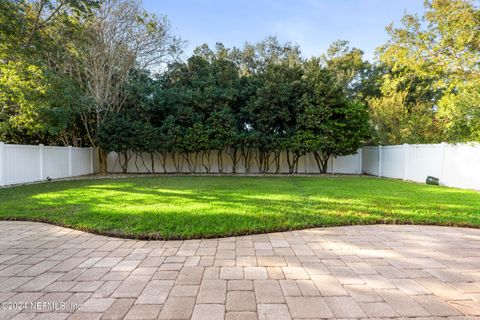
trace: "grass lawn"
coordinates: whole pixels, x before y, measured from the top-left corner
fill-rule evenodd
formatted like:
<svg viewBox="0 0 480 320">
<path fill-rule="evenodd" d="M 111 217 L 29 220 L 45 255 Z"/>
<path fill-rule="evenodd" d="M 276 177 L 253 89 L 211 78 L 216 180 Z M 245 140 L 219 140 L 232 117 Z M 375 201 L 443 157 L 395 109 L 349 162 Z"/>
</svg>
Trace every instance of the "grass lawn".
<svg viewBox="0 0 480 320">
<path fill-rule="evenodd" d="M 43 221 L 87 231 L 104 234 L 140 238 L 170 239 L 225 236 L 286 230 L 319 226 L 384 223 L 429 224 L 480 227 L 480 192 L 417 184 L 394 180 L 365 177 L 224 177 L 169 176 L 163 177 L 142 177 L 138 178 L 59 181 L 0 189 L 0 220 L 10 219 Z"/>
</svg>

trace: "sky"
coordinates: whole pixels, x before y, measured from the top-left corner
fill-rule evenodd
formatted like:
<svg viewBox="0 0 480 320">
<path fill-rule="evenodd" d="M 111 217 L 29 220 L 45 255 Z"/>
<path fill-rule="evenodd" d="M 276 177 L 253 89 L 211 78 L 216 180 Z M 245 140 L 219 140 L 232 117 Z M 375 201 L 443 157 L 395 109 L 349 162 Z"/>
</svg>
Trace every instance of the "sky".
<svg viewBox="0 0 480 320">
<path fill-rule="evenodd" d="M 159 15 L 166 15 L 169 19 L 174 33 L 187 41 L 186 56 L 190 55 L 195 47 L 205 43 L 213 47 L 217 41 L 228 47 L 242 47 L 245 42 L 255 43 L 269 36 L 277 36 L 282 42 L 289 41 L 299 44 L 305 57 L 323 54 L 332 42 L 339 39 L 350 41 L 351 46 L 363 49 L 366 58 L 372 60 L 376 48 L 386 42 L 389 38 L 384 28 L 392 22 L 398 23 L 405 12 L 423 14 L 423 0 L 263 0 L 143 0 L 144 8 Z"/>
</svg>

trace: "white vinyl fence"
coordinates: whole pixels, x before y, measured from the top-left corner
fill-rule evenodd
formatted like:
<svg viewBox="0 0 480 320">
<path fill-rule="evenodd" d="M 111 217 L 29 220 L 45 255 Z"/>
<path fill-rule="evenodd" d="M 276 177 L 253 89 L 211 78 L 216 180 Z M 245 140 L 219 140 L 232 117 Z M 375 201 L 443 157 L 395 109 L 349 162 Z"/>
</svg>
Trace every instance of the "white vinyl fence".
<svg viewBox="0 0 480 320">
<path fill-rule="evenodd" d="M 328 163 L 328 173 L 349 174 L 362 174 L 362 157 L 360 148 L 356 154 L 342 157 L 331 158 Z M 129 160 L 127 170 L 128 173 L 152 173 L 152 162 L 150 154 L 143 154 L 132 154 Z M 298 174 L 318 174 L 319 170 L 313 154 L 308 154 L 299 159 L 298 164 Z M 122 172 L 120 161 L 117 153 L 109 153 L 107 161 L 107 165 L 109 172 L 118 173 Z M 221 157 L 223 165 L 223 173 L 232 173 L 232 160 L 224 151 Z M 211 151 L 210 158 L 210 173 L 219 173 L 219 171 L 216 151 Z M 290 173 L 285 151 L 280 156 L 280 169 L 278 173 Z M 176 155 L 176 163 L 180 165 L 182 173 L 190 173 L 189 168 L 185 160 L 181 158 L 181 155 Z M 166 169 L 167 173 L 173 173 L 177 172 L 171 155 L 168 155 L 166 161 Z M 159 157 L 155 156 L 153 160 L 154 164 L 153 168 L 156 173 L 163 173 L 163 169 Z M 195 173 L 205 173 L 206 169 L 202 165 L 200 154 L 195 165 Z M 248 173 L 259 173 L 259 167 L 254 156 L 252 156 L 251 165 Z M 236 173 L 247 173 L 241 160 L 236 169 Z M 270 159 L 271 164 L 268 173 L 275 173 L 276 166 L 273 162 L 273 155 Z"/>
<path fill-rule="evenodd" d="M 22 145 L 6 144 L 0 141 L 0 186 L 2 186 L 46 180 L 48 178 L 54 179 L 92 174 L 97 171 L 98 167 L 97 163 L 98 161 L 97 154 L 93 148 L 57 147 L 38 145 Z"/>
<path fill-rule="evenodd" d="M 428 175 L 439 178 L 442 185 L 468 189 L 480 190 L 480 144 L 443 144 L 429 144 L 363 147 L 354 155 L 329 159 L 328 168 L 328 173 L 353 174 L 360 174 L 364 173 L 377 176 L 408 180 L 424 183 Z M 57 147 L 22 145 L 11 145 L 0 142 L 0 186 L 38 181 L 91 174 L 98 172 L 98 156 L 96 151 L 91 148 Z M 147 173 L 152 171 L 151 157 L 147 154 L 133 154 L 128 163 L 128 173 Z M 298 159 L 298 174 L 314 174 L 319 172 L 316 162 L 312 153 Z M 108 171 L 114 173 L 122 172 L 117 153 L 110 153 L 107 160 Z M 222 157 L 224 173 L 232 173 L 232 160 L 224 153 Z M 211 156 L 210 173 L 219 173 L 216 153 L 212 151 Z M 288 166 L 284 152 L 280 157 L 280 173 L 289 173 Z M 162 173 L 163 169 L 161 165 L 160 159 L 157 155 L 153 160 L 153 166 L 156 173 Z M 168 156 L 166 160 L 166 168 L 169 173 L 176 172 L 172 157 Z M 259 173 L 258 164 L 252 159 L 249 173 Z M 183 162 L 181 172 L 189 173 L 189 169 L 186 162 L 177 158 L 177 165 Z M 196 165 L 196 172 L 202 173 L 206 171 L 199 158 Z M 241 161 L 237 166 L 237 173 L 246 173 Z M 271 165 L 269 173 L 275 173 L 275 165 Z"/>
<path fill-rule="evenodd" d="M 441 185 L 469 189 L 480 190 L 480 144 L 443 144 L 429 144 L 384 146 L 364 147 L 362 153 L 362 169 L 363 173 L 369 174 L 381 177 L 387 177 L 420 182 L 425 182 L 427 176 L 433 176 L 439 178 Z"/>
</svg>

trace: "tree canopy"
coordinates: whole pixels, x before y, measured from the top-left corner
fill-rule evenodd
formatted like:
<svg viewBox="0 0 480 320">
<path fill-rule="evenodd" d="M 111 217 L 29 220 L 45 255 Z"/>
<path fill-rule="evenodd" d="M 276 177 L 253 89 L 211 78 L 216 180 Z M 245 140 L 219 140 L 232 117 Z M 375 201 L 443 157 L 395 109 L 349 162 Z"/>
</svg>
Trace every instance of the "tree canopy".
<svg viewBox="0 0 480 320">
<path fill-rule="evenodd" d="M 373 118 L 378 120 L 382 142 L 438 142 L 444 140 L 455 142 L 466 141 L 479 141 L 480 75 L 480 9 L 471 0 L 425 0 L 425 14 L 421 16 L 407 14 L 403 18 L 400 26 L 390 25 L 386 28 L 391 38 L 387 44 L 379 48 L 379 60 L 388 70 L 381 87 L 382 95 L 372 100 L 374 114 Z"/>
</svg>

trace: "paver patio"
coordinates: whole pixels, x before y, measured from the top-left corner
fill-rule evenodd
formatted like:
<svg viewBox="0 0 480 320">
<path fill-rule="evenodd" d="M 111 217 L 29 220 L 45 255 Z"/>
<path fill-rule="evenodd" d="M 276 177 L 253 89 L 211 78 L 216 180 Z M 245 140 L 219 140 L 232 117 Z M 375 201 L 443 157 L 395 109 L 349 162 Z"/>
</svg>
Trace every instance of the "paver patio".
<svg viewBox="0 0 480 320">
<path fill-rule="evenodd" d="M 0 319 L 246 319 L 391 318 L 452 319 L 480 319 L 480 230 L 443 227 L 382 225 L 325 228 L 218 239 L 178 241 L 141 241 L 110 238 L 40 223 L 0 221 Z M 79 303 L 82 309 L 74 310 Z"/>
</svg>

